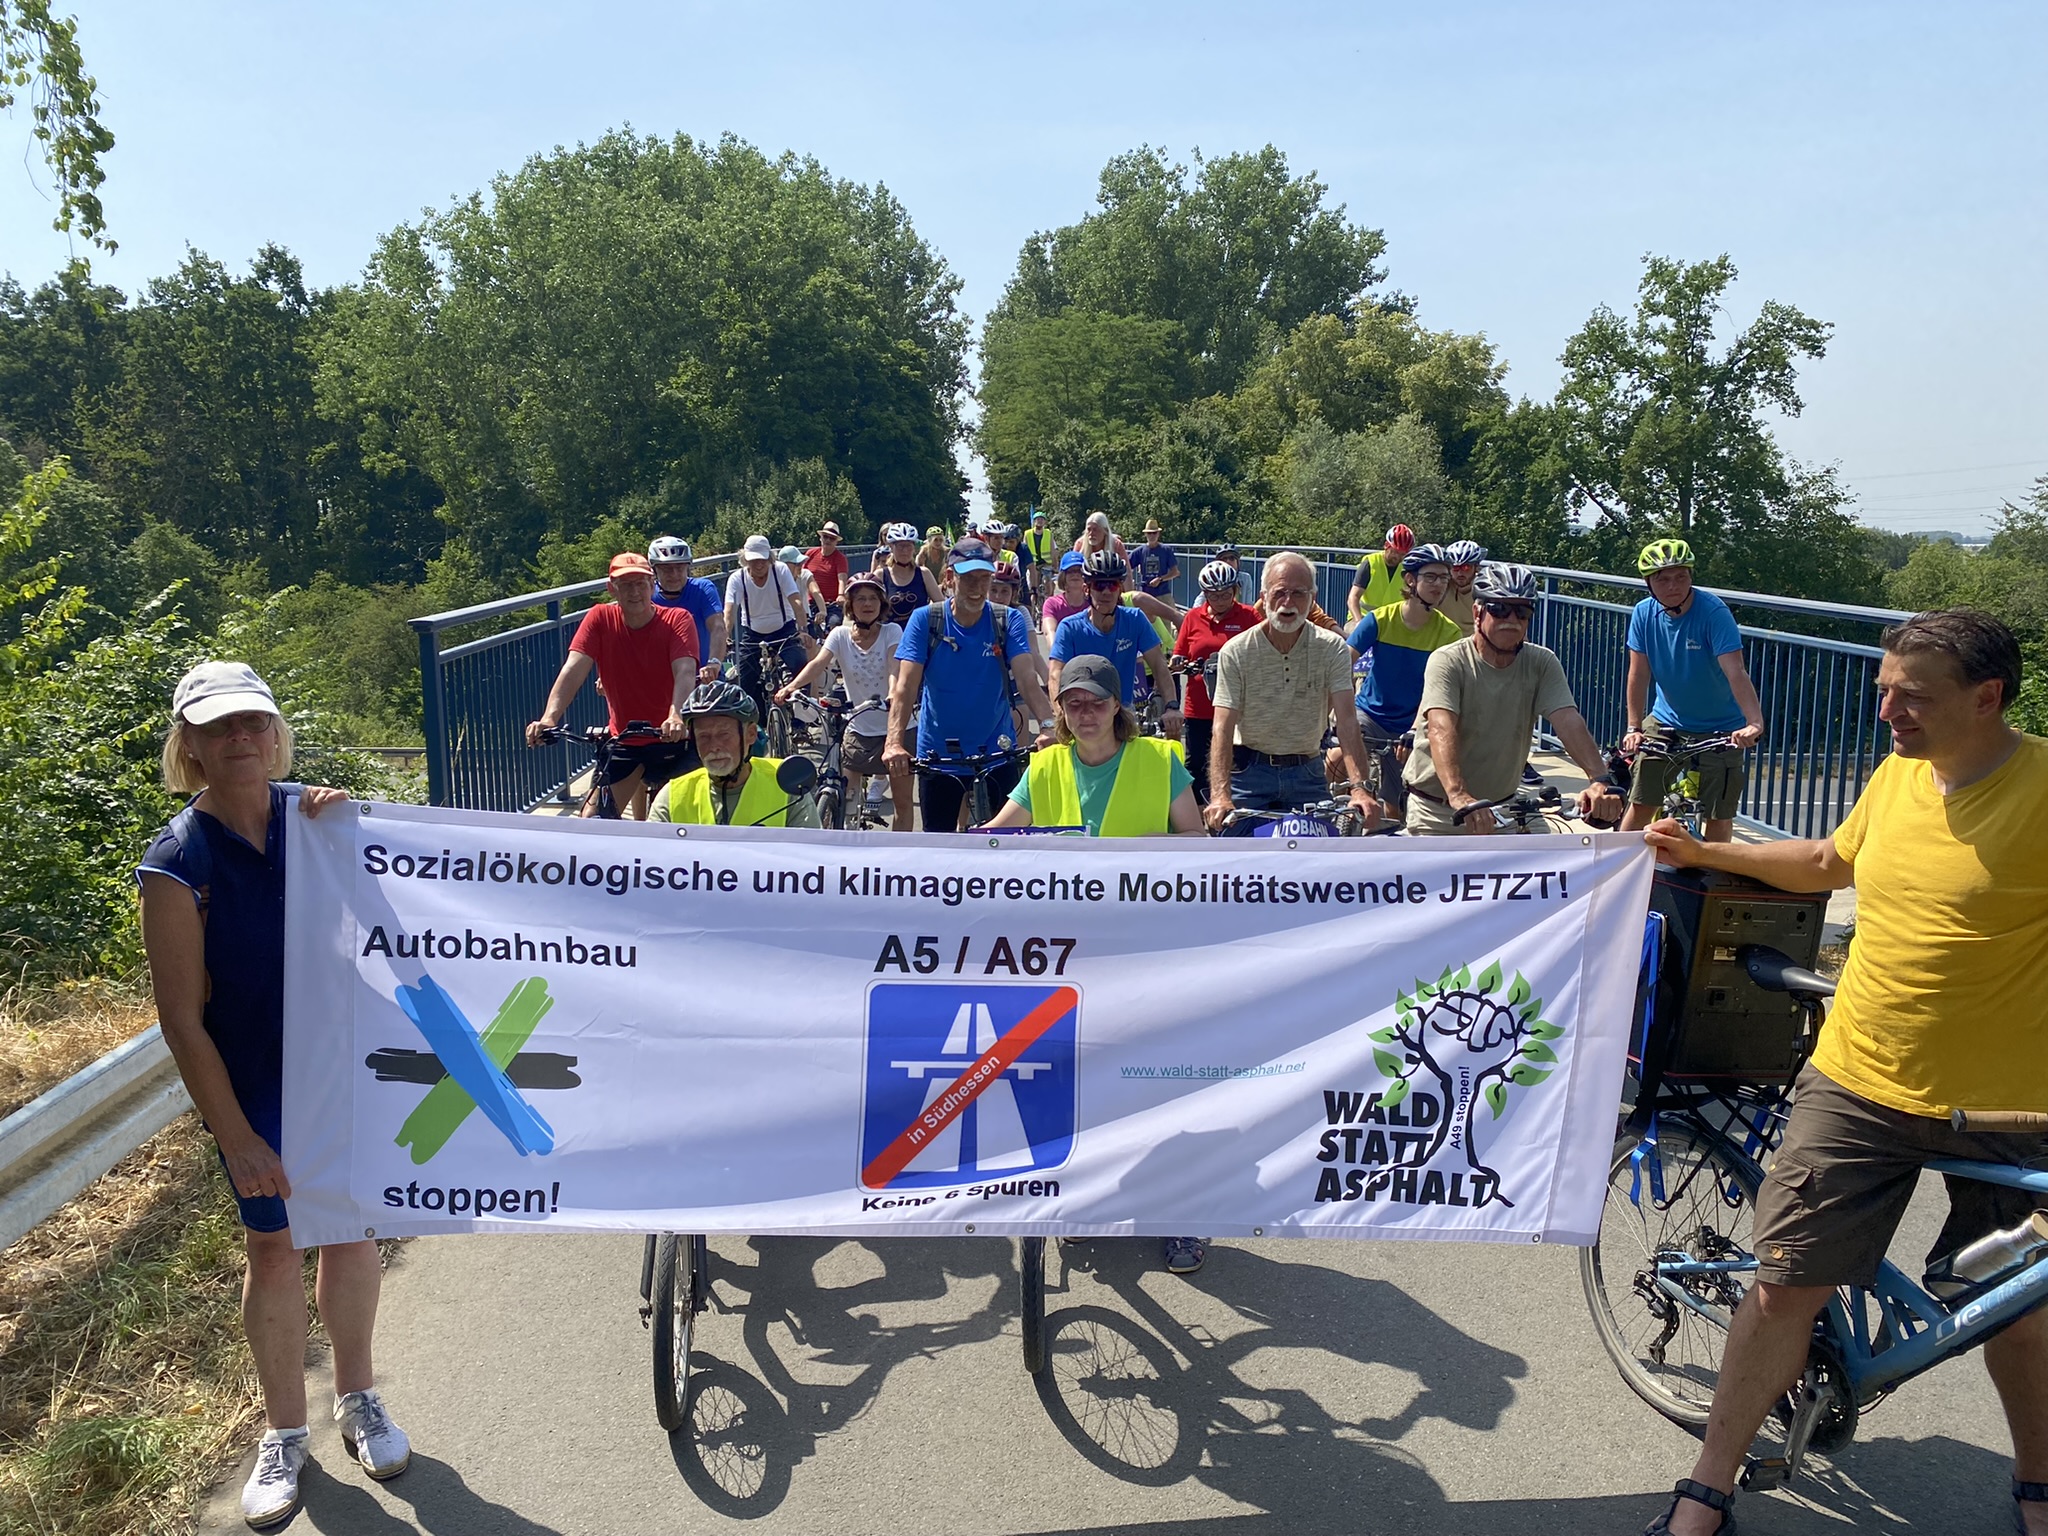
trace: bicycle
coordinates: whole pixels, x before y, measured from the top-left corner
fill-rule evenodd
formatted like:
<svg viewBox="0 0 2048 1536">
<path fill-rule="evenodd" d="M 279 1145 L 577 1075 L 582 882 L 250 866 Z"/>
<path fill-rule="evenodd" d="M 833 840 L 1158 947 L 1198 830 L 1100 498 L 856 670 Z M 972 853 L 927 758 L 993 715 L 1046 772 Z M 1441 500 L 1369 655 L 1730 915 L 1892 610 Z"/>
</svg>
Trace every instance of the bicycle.
<svg viewBox="0 0 2048 1536">
<path fill-rule="evenodd" d="M 646 1235 L 640 1286 L 642 1323 L 651 1329 L 653 1349 L 653 1379 L 657 1420 L 665 1431 L 673 1432 L 685 1426 L 689 1419 L 690 1359 L 696 1318 L 708 1308 L 708 1243 L 703 1234 L 651 1234 Z"/>
<path fill-rule="evenodd" d="M 964 752 L 958 739 L 950 738 L 945 741 L 945 752 L 914 758 L 914 769 L 926 772 L 949 772 L 964 768 L 972 778 L 966 802 L 971 827 L 978 827 L 992 816 L 996 808 L 991 796 L 990 781 L 993 775 L 1005 767 L 1025 761 L 1030 754 L 1010 744 L 1006 737 L 996 751 L 970 754 Z M 925 831 L 953 829 L 933 829 L 926 826 Z"/>
<path fill-rule="evenodd" d="M 1461 824 L 1468 815 L 1491 811 L 1500 829 L 1518 833 L 1542 832 L 1551 833 L 1572 831 L 1575 823 L 1581 822 L 1596 830 L 1610 830 L 1617 824 L 1583 816 L 1564 806 L 1561 795 L 1554 785 L 1545 784 L 1535 795 L 1520 789 L 1506 796 L 1469 803 L 1453 813 L 1453 819 Z"/>
<path fill-rule="evenodd" d="M 1742 750 L 1732 738 L 1726 734 L 1690 739 L 1644 735 L 1632 757 L 1617 748 L 1608 756 L 1609 767 L 1624 795 L 1632 782 L 1637 762 L 1645 758 L 1680 764 L 1660 808 L 1660 816 L 1683 822 L 1695 836 L 1704 836 L 1704 822 L 1701 789 L 1700 760 L 1712 754 Z"/>
<path fill-rule="evenodd" d="M 1392 825 L 1366 832 L 1360 812 L 1347 801 L 1328 799 L 1285 810 L 1234 808 L 1225 819 L 1223 826 L 1215 835 L 1226 837 L 1287 838 L 1291 848 L 1295 839 L 1391 835 L 1398 829 Z"/>
<path fill-rule="evenodd" d="M 790 706 L 775 702 L 775 695 L 791 681 L 793 676 L 782 659 L 779 648 L 768 648 L 761 657 L 762 696 L 767 702 L 762 728 L 765 745 L 765 755 L 778 758 L 787 758 L 795 748 L 796 722 Z"/>
<path fill-rule="evenodd" d="M 1612 1164 L 1598 1243 L 1580 1253 L 1582 1287 L 1601 1342 L 1632 1391 L 1673 1422 L 1697 1430 L 1707 1421 L 1728 1327 L 1758 1265 L 1750 1237 L 1754 1202 L 1767 1159 L 1783 1137 L 1789 1088 L 1646 1083 Z M 1773 1412 L 1784 1436 L 1782 1454 L 1746 1456 L 1740 1486 L 1756 1492 L 1780 1487 L 1796 1475 L 1807 1452 L 1831 1453 L 1852 1441 L 1861 1414 L 1898 1387 L 2048 1302 L 2048 1222 L 2036 1213 L 2033 1247 L 1939 1298 L 1885 1260 L 1874 1286 L 1842 1288 L 1819 1317 L 1802 1379 Z M 1793 1072 L 1812 1050 L 1833 983 L 1766 946 L 1744 945 L 1736 954 L 1756 985 L 1792 998 L 1801 1018 Z M 1989 1162 L 1945 1160 L 1928 1163 L 1929 1170 L 2048 1195 L 2048 1172 Z M 2048 1131 L 2048 1114 L 1971 1114 L 1958 1110 L 1952 1118 L 1957 1130 Z M 1954 1266 L 1986 1245 L 1981 1240 L 1947 1261 Z"/>
<path fill-rule="evenodd" d="M 877 708 L 886 713 L 887 703 L 877 695 L 857 704 L 849 703 L 837 687 L 829 695 L 810 701 L 820 716 L 824 747 L 816 795 L 821 828 L 830 829 L 871 830 L 891 826 L 894 818 L 880 815 L 865 794 L 869 774 L 848 775 L 843 768 L 844 743 L 852 716 Z"/>
<path fill-rule="evenodd" d="M 578 741 L 594 747 L 590 785 L 578 806 L 577 816 L 595 816 L 602 819 L 621 819 L 623 813 L 608 782 L 611 766 L 619 748 L 654 745 L 664 741 L 660 728 L 645 721 L 628 721 L 625 730 L 615 735 L 605 726 L 578 728 L 563 726 L 541 728 L 538 741 L 544 746 Z M 643 768 L 643 786 L 650 796 L 659 792 L 671 776 Z"/>
</svg>

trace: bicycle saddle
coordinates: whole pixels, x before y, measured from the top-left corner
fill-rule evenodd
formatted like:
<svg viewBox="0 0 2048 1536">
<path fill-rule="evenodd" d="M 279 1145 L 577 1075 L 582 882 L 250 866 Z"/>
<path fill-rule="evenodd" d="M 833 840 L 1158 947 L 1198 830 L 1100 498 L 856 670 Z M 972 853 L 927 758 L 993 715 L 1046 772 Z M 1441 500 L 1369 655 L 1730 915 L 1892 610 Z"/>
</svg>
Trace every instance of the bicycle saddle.
<svg viewBox="0 0 2048 1536">
<path fill-rule="evenodd" d="M 1817 999 L 1833 996 L 1837 983 L 1812 971 L 1794 964 L 1788 956 L 1773 948 L 1761 945 L 1744 945 L 1737 950 L 1737 956 L 1753 982 L 1767 991 L 1787 993 L 1796 997 Z"/>
</svg>

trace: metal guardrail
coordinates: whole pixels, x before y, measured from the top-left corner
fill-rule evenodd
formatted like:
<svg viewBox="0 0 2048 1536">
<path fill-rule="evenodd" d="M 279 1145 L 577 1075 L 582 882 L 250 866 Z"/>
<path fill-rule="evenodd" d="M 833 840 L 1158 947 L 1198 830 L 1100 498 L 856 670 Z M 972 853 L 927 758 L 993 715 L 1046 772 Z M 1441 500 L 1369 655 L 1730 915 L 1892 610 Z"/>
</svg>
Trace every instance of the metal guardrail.
<svg viewBox="0 0 2048 1536">
<path fill-rule="evenodd" d="M 1840 822 L 1889 746 L 1889 731 L 1876 717 L 1874 685 L 1880 627 L 1909 616 L 1900 611 L 1710 588 L 1736 611 L 1751 673 L 1764 705 L 1767 736 L 1753 753 L 1740 815 L 1760 828 L 1799 838 L 1824 835 Z M 539 711 L 582 612 L 605 584 L 593 581 L 413 620 L 420 639 L 430 801 L 435 804 L 520 811 L 559 795 L 590 758 L 581 746 L 531 751 L 524 746 L 523 728 Z M 1604 744 L 1618 741 L 1626 722 L 1626 628 L 1630 611 L 1647 589 L 1640 579 L 1552 567 L 1533 567 L 1544 589 L 1532 638 L 1557 652 L 1593 734 Z M 1340 618 L 1361 550 L 1297 546 L 1316 564 L 1320 602 Z M 533 610 L 545 613 L 538 621 L 446 646 L 450 633 Z M 1173 596 L 1184 605 L 1195 600 L 1200 559 L 1191 548 L 1181 561 Z M 602 723 L 606 715 L 593 687 L 584 689 L 567 717 L 572 726 Z M 1274 547 L 1244 546 L 1242 568 L 1254 588 Z M 695 574 L 724 574 L 733 556 L 699 559 Z M 1793 634 L 1785 624 L 1810 624 L 1834 630 L 1833 636 Z M 867 546 L 845 550 L 856 570 L 868 559 Z"/>
<path fill-rule="evenodd" d="M 0 1248 L 10 1245 L 74 1198 L 192 1105 L 159 1027 L 153 1026 L 0 1121 Z"/>
</svg>

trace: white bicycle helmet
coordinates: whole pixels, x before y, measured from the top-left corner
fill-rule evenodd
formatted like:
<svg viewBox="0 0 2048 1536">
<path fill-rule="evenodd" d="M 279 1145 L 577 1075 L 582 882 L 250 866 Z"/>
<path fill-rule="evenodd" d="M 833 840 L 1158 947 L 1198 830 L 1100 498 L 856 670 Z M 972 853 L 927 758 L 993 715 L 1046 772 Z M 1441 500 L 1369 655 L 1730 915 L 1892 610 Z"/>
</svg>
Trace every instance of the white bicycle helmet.
<svg viewBox="0 0 2048 1536">
<path fill-rule="evenodd" d="M 1539 594 L 1536 578 L 1528 567 L 1520 564 L 1501 562 L 1486 562 L 1473 581 L 1473 597 L 1477 600 L 1536 602 Z"/>
<path fill-rule="evenodd" d="M 1456 541 L 1447 546 L 1445 553 L 1450 564 L 1454 566 L 1477 565 L 1483 563 L 1487 557 L 1487 550 L 1475 541 L 1467 539 Z"/>
<path fill-rule="evenodd" d="M 648 558 L 651 564 L 676 563 L 691 563 L 693 559 L 692 548 L 688 542 L 676 536 L 659 536 L 652 541 L 648 549 Z"/>
<path fill-rule="evenodd" d="M 914 526 L 906 522 L 897 521 L 887 524 L 881 531 L 883 543 L 907 542 L 916 543 L 920 537 Z"/>
<path fill-rule="evenodd" d="M 1198 575 L 1198 587 L 1205 592 L 1239 588 L 1241 581 L 1239 572 L 1225 561 L 1218 559 L 1209 562 L 1202 567 Z"/>
</svg>

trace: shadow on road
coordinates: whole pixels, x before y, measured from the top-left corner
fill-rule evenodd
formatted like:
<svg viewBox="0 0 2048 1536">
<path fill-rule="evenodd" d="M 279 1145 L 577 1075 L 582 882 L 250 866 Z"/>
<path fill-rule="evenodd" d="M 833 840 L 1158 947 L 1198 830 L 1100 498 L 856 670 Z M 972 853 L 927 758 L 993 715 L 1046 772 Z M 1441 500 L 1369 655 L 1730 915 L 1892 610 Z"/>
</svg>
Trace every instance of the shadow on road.
<svg viewBox="0 0 2048 1536">
<path fill-rule="evenodd" d="M 1017 1303 L 1014 1245 L 1009 1239 L 881 1240 L 857 1244 L 883 1272 L 849 1285 L 819 1285 L 817 1263 L 844 1239 L 753 1238 L 754 1264 L 737 1263 L 713 1253 L 710 1270 L 715 1310 L 698 1322 L 702 1368 L 692 1373 L 691 1423 L 671 1436 L 671 1453 L 685 1481 L 708 1506 L 732 1518 L 756 1518 L 776 1508 L 788 1492 L 794 1467 L 814 1453 L 820 1439 L 851 1421 L 871 1404 L 895 1366 L 959 1345 L 982 1342 L 1002 1334 Z M 873 1309 L 893 1302 L 944 1302 L 958 1281 L 996 1280 L 990 1301 L 964 1316 L 887 1326 Z M 775 1334 L 784 1328 L 808 1371 L 854 1372 L 850 1379 L 828 1384 L 798 1379 Z M 738 1314 L 745 1363 L 731 1361 L 731 1331 L 719 1327 L 720 1314 Z"/>
<path fill-rule="evenodd" d="M 413 1520 L 390 1513 L 361 1481 L 333 1476 L 311 1461 L 301 1475 L 303 1514 L 324 1531 L 346 1531 L 352 1536 L 413 1536 L 421 1531 L 436 1536 L 560 1536 L 555 1527 L 542 1525 L 477 1495 L 456 1471 L 446 1463 L 415 1453 L 405 1473 L 380 1485 L 387 1496 L 411 1504 Z"/>
</svg>

